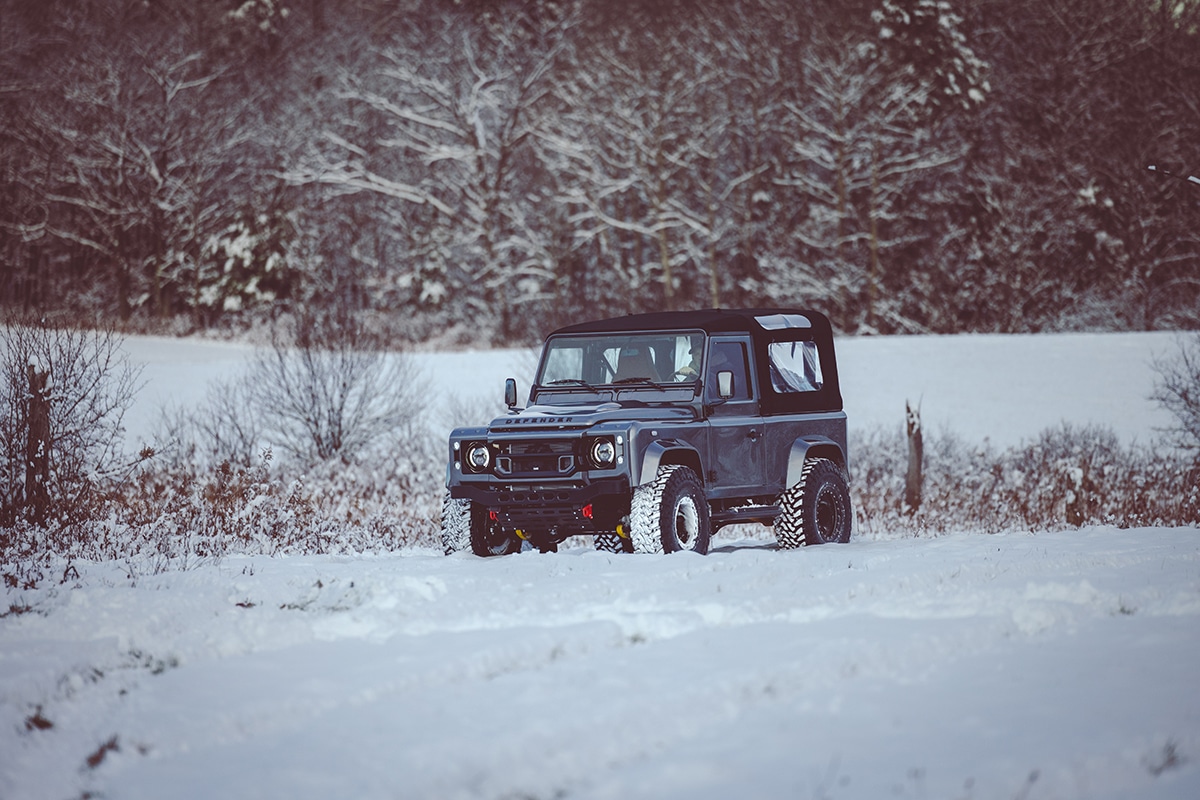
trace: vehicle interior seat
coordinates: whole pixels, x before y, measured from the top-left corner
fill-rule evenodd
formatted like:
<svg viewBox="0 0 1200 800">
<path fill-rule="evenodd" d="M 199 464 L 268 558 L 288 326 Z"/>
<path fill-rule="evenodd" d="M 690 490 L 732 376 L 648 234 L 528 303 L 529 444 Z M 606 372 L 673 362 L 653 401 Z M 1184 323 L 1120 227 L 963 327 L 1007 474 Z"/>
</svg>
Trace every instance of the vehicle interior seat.
<svg viewBox="0 0 1200 800">
<path fill-rule="evenodd" d="M 651 360 L 648 350 L 640 347 L 622 348 L 619 359 L 617 371 L 613 381 L 619 381 L 629 378 L 644 378 L 657 382 L 661 380 Z"/>
</svg>

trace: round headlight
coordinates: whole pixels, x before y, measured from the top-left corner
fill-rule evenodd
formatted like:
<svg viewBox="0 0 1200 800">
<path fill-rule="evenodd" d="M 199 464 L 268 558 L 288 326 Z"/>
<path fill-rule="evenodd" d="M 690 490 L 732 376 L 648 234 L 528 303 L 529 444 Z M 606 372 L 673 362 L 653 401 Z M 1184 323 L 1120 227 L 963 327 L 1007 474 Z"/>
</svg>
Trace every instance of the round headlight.
<svg viewBox="0 0 1200 800">
<path fill-rule="evenodd" d="M 467 451 L 467 462 L 470 467 L 476 470 L 484 470 L 490 465 L 490 452 L 486 444 L 477 443 L 470 446 Z"/>
<path fill-rule="evenodd" d="M 614 462 L 616 453 L 615 447 L 611 440 L 605 439 L 599 439 L 592 445 L 591 452 L 592 462 L 598 466 L 609 466 Z"/>
</svg>

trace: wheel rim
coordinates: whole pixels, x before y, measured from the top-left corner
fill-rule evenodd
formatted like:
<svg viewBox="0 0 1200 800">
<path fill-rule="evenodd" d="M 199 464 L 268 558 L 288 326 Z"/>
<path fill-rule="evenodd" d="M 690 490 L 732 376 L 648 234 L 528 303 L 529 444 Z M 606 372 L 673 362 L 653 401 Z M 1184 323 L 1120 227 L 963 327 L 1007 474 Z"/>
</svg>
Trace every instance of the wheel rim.
<svg viewBox="0 0 1200 800">
<path fill-rule="evenodd" d="M 698 509 L 693 498 L 689 497 L 682 497 L 676 505 L 674 516 L 674 532 L 681 549 L 694 549 L 698 541 L 699 527 L 700 522 Z"/>
<path fill-rule="evenodd" d="M 484 543 L 489 553 L 496 555 L 506 555 L 510 544 L 510 538 L 499 525 L 489 525 L 484 534 Z"/>
<path fill-rule="evenodd" d="M 828 542 L 836 541 L 839 537 L 838 531 L 841 527 L 841 521 L 842 509 L 835 492 L 827 489 L 819 494 L 816 505 L 816 525 L 817 531 L 822 540 Z"/>
</svg>

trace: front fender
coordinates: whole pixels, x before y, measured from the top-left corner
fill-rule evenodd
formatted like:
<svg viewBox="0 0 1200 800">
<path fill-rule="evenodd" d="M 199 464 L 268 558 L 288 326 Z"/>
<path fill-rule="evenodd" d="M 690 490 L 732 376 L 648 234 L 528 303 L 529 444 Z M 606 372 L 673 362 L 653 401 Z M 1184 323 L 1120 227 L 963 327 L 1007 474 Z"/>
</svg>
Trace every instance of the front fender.
<svg viewBox="0 0 1200 800">
<path fill-rule="evenodd" d="M 689 444 L 675 440 L 657 440 L 648 445 L 640 460 L 631 465 L 636 470 L 640 465 L 640 472 L 631 476 L 631 484 L 636 487 L 647 484 L 654 480 L 660 467 L 665 464 L 683 464 L 692 468 L 703 481 L 702 462 L 699 452 Z"/>
</svg>

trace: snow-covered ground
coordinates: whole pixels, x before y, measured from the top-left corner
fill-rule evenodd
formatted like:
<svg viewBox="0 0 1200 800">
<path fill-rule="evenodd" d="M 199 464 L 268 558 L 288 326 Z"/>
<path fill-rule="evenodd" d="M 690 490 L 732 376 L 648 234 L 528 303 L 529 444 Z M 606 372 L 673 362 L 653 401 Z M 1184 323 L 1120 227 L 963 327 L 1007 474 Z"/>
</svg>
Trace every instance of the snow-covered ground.
<svg viewBox="0 0 1200 800">
<path fill-rule="evenodd" d="M 232 558 L 156 576 L 150 563 L 81 564 L 60 587 L 6 592 L 3 606 L 33 607 L 0 617 L 0 798 L 482 798 L 1197 798 L 1200 786 L 1200 529 L 1096 529 L 1051 533 L 959 534 L 930 539 L 862 538 L 845 545 L 781 552 L 760 539 L 722 540 L 710 556 L 613 556 L 584 549 L 486 559 L 418 550 L 368 558 Z M 1013 444 L 1063 420 L 1111 425 L 1126 440 L 1147 440 L 1165 420 L 1146 398 L 1153 375 L 1145 360 L 1170 348 L 1170 337 L 1139 335 L 879 338 L 841 341 L 843 391 L 856 424 L 898 424 L 905 399 L 923 399 L 927 425 L 950 427 L 967 438 Z M 129 351 L 146 365 L 147 392 L 189 403 L 202 394 L 203 380 L 236 369 L 247 349 L 223 345 L 134 340 Z M 529 369 L 527 352 L 419 354 L 435 398 L 498 397 L 503 377 Z M 130 419 L 131 436 L 150 414 L 144 398 Z"/>
<path fill-rule="evenodd" d="M 758 542 L 729 542 L 710 556 L 621 557 L 582 550 L 491 559 L 418 553 L 357 560 L 237 558 L 188 572 L 143 577 L 130 587 L 122 565 L 96 565 L 76 590 L 65 587 L 25 614 L 0 622 L 0 796 L 7 798 L 825 798 L 1200 798 L 1200 530 L 1091 530 L 1052 534 L 958 535 L 936 539 L 872 541 L 782 553 Z"/>
</svg>

